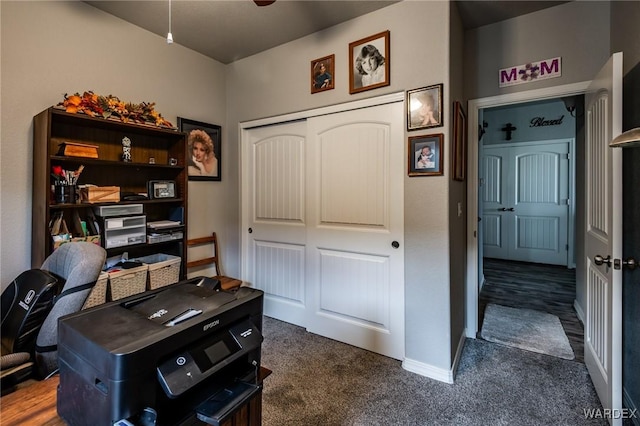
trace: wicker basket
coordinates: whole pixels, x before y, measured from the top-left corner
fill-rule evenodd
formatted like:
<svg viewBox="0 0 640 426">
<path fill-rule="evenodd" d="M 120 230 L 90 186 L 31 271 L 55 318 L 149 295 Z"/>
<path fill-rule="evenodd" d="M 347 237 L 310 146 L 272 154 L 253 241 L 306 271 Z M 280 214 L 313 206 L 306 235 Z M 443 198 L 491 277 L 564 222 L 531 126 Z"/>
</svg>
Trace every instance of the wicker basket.
<svg viewBox="0 0 640 426">
<path fill-rule="evenodd" d="M 175 283 L 179 281 L 181 261 L 181 257 L 164 254 L 153 254 L 155 255 L 146 256 L 135 259 L 147 265 L 149 270 L 148 281 L 148 289 L 152 290 Z"/>
<path fill-rule="evenodd" d="M 94 286 L 88 296 L 83 306 L 82 305 L 82 310 L 105 303 L 107 294 L 107 287 L 109 276 L 106 272 L 101 272 Z"/>
<path fill-rule="evenodd" d="M 141 266 L 117 271 L 109 272 L 109 284 L 110 296 L 112 301 L 116 300 L 136 294 L 144 292 L 146 290 L 146 286 L 148 266 L 146 264 Z"/>
</svg>

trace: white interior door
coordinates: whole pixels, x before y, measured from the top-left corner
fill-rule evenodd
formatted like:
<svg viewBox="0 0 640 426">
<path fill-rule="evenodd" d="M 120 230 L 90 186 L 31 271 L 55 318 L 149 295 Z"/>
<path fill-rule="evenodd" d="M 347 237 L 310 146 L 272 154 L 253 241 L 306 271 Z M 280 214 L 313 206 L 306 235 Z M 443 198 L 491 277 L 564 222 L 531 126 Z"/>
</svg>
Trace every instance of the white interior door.
<svg viewBox="0 0 640 426">
<path fill-rule="evenodd" d="M 558 265 L 568 265 L 569 180 L 569 153 L 570 141 L 540 141 L 532 144 L 527 143 L 505 146 L 485 146 L 483 153 L 483 230 L 484 256 L 495 258 Z"/>
<path fill-rule="evenodd" d="M 622 275 L 621 269 L 613 267 L 613 260 L 609 264 L 596 261 L 596 255 L 608 259 L 620 259 L 622 255 L 622 149 L 610 149 L 608 143 L 622 131 L 622 53 L 615 53 L 592 82 L 586 97 L 586 205 L 585 256 L 587 288 L 585 331 L 585 362 L 603 406 L 619 414 L 622 407 Z M 614 424 L 622 424 L 621 418 L 609 419 Z"/>
<path fill-rule="evenodd" d="M 308 175 L 308 281 L 310 293 L 307 327 L 309 331 L 397 359 L 404 358 L 403 180 L 405 175 L 403 104 L 397 103 L 308 119 L 309 149 L 307 153 Z"/>
<path fill-rule="evenodd" d="M 247 205 L 248 219 L 246 260 L 248 265 L 246 280 L 254 287 L 264 291 L 264 315 L 302 326 L 306 326 L 306 297 L 307 291 L 305 266 L 306 252 L 306 213 L 305 209 L 306 191 L 305 187 L 306 161 L 306 121 L 269 126 L 252 129 L 247 133 L 246 175 L 249 181 Z"/>
</svg>

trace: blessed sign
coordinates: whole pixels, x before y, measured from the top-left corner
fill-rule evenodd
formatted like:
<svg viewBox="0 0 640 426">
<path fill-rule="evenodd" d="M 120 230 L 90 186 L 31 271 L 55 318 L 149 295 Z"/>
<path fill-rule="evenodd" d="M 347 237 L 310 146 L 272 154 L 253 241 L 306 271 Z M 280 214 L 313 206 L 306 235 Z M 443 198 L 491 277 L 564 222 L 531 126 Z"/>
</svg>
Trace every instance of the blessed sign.
<svg viewBox="0 0 640 426">
<path fill-rule="evenodd" d="M 503 87 L 527 83 L 534 81 L 557 77 L 561 77 L 561 57 L 553 58 L 502 69 L 499 72 L 499 87 Z"/>
</svg>

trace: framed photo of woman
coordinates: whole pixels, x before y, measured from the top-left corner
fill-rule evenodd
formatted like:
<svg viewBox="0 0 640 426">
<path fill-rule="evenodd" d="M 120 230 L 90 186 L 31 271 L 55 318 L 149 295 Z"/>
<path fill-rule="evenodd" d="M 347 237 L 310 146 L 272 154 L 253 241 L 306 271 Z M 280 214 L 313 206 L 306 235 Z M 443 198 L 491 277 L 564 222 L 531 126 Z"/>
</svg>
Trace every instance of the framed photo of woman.
<svg viewBox="0 0 640 426">
<path fill-rule="evenodd" d="M 368 90 L 390 85 L 390 33 L 388 30 L 353 42 L 349 43 L 349 74 L 350 78 L 349 87 L 350 94 L 353 94 Z"/>
<path fill-rule="evenodd" d="M 221 126 L 206 123 L 178 117 L 178 124 L 180 131 L 187 133 L 187 143 L 188 147 L 187 156 L 188 180 L 211 181 L 221 181 Z"/>
<path fill-rule="evenodd" d="M 417 176 L 430 176 L 443 175 L 443 144 L 444 134 L 434 134 L 410 137 L 408 140 L 408 174 L 410 177 Z"/>
<path fill-rule="evenodd" d="M 439 127 L 443 125 L 442 112 L 442 98 L 443 84 L 439 84 L 407 91 L 406 103 L 407 107 L 407 131 L 429 128 Z"/>
<path fill-rule="evenodd" d="M 311 94 L 323 91 L 334 89 L 335 61 L 335 55 L 334 54 L 311 61 Z"/>
</svg>

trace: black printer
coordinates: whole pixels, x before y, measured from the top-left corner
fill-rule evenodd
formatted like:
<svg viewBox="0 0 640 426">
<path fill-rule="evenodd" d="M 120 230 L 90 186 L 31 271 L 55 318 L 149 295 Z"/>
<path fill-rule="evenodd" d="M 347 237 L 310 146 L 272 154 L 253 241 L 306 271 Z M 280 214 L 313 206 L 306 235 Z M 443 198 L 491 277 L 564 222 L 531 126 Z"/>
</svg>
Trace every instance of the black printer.
<svg viewBox="0 0 640 426">
<path fill-rule="evenodd" d="M 257 381 L 260 364 L 262 334 L 263 291 L 245 287 L 232 292 L 222 291 L 207 284 L 206 279 L 200 277 L 102 305 L 60 318 L 58 348 L 60 376 L 57 399 L 58 415 L 70 425 L 183 425 L 200 423 L 219 424 L 261 388 Z"/>
</svg>

